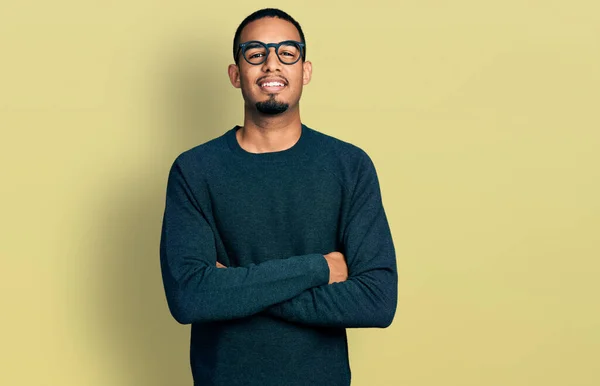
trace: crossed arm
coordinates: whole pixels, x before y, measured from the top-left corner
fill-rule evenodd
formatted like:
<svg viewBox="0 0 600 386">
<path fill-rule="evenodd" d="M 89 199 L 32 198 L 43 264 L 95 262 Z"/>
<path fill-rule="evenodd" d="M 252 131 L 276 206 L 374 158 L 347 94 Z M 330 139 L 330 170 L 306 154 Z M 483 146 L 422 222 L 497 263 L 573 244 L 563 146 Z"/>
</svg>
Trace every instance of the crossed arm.
<svg viewBox="0 0 600 386">
<path fill-rule="evenodd" d="M 261 312 L 292 322 L 312 325 L 342 327 L 388 327 L 393 320 L 397 302 L 397 274 L 395 252 L 387 219 L 383 208 L 377 175 L 372 160 L 365 154 L 357 182 L 354 188 L 343 233 L 344 256 L 349 275 L 346 281 L 332 282 L 330 275 L 334 273 L 324 255 L 316 253 L 273 260 L 245 267 L 233 267 L 222 269 L 218 267 L 212 232 L 185 179 L 184 174 L 176 161 L 170 172 L 161 240 L 161 267 L 168 304 L 175 319 L 182 323 L 189 323 L 239 318 Z"/>
<path fill-rule="evenodd" d="M 380 189 L 375 169 L 369 158 L 358 181 L 352 200 L 347 226 L 344 232 L 345 256 L 350 275 L 347 279 L 311 288 L 289 300 L 274 305 L 264 310 L 269 314 L 293 322 L 312 325 L 339 327 L 386 327 L 390 325 L 395 313 L 397 301 L 397 278 L 395 252 L 387 219 L 382 204 Z M 329 259 L 331 254 L 324 256 Z"/>
</svg>

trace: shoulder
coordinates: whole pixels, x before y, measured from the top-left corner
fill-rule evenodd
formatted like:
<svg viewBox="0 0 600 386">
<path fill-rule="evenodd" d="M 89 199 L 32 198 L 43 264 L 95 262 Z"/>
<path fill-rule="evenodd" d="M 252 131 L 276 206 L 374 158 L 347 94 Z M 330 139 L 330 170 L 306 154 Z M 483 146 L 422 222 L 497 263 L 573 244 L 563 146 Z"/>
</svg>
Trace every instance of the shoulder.
<svg viewBox="0 0 600 386">
<path fill-rule="evenodd" d="M 365 176 L 369 176 L 375 174 L 375 167 L 372 160 L 367 151 L 357 144 L 329 135 L 311 128 L 317 149 L 315 159 L 319 164 L 320 168 L 326 169 L 337 177 L 340 181 L 349 191 L 353 190 L 359 180 L 363 180 Z"/>
<path fill-rule="evenodd" d="M 212 169 L 218 167 L 226 156 L 226 141 L 224 135 L 212 139 L 188 149 L 177 155 L 172 163 L 171 170 L 177 169 L 181 173 L 195 177 L 203 175 Z"/>
<path fill-rule="evenodd" d="M 314 129 L 310 129 L 319 146 L 319 150 L 333 161 L 337 162 L 339 166 L 351 169 L 355 172 L 359 172 L 360 170 L 373 164 L 372 160 L 367 151 L 357 144 L 344 140 Z"/>
</svg>

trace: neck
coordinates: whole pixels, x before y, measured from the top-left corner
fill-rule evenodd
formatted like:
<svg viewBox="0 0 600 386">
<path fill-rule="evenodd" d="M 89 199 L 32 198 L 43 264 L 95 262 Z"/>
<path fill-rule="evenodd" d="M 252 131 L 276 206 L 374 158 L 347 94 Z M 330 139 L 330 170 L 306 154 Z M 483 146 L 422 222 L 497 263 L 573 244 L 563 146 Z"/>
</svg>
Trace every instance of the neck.
<svg viewBox="0 0 600 386">
<path fill-rule="evenodd" d="M 237 141 L 244 150 L 254 153 L 259 153 L 281 151 L 288 149 L 294 145 L 300 137 L 301 133 L 301 121 L 298 106 L 293 111 L 289 110 L 281 114 L 272 116 L 259 113 L 255 110 L 245 109 L 244 126 L 237 131 Z"/>
</svg>

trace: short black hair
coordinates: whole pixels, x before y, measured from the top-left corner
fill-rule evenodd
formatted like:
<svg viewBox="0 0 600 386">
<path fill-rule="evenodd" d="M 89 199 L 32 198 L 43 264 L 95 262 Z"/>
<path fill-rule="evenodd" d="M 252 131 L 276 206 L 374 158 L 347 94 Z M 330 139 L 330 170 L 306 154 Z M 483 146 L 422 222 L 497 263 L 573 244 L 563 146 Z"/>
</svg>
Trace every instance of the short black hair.
<svg viewBox="0 0 600 386">
<path fill-rule="evenodd" d="M 238 63 L 238 59 L 236 55 L 240 42 L 241 33 L 245 26 L 251 22 L 257 20 L 267 17 L 276 18 L 288 21 L 294 25 L 298 31 L 301 39 L 301 43 L 306 43 L 304 34 L 300 25 L 296 20 L 287 13 L 279 9 L 273 8 L 266 8 L 256 11 L 245 18 L 238 27 L 235 34 L 233 42 L 233 55 L 235 63 Z M 306 46 L 303 47 L 303 61 L 306 57 Z"/>
</svg>

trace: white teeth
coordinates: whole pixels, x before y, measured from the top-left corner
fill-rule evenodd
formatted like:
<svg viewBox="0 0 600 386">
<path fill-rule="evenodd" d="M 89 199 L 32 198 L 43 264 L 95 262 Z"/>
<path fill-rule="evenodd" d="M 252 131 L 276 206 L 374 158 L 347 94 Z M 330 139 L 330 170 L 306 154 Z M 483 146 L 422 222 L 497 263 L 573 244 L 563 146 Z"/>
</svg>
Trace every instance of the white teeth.
<svg viewBox="0 0 600 386">
<path fill-rule="evenodd" d="M 284 86 L 284 84 L 280 82 L 267 82 L 260 85 L 263 87 L 269 87 L 280 86 Z"/>
</svg>

